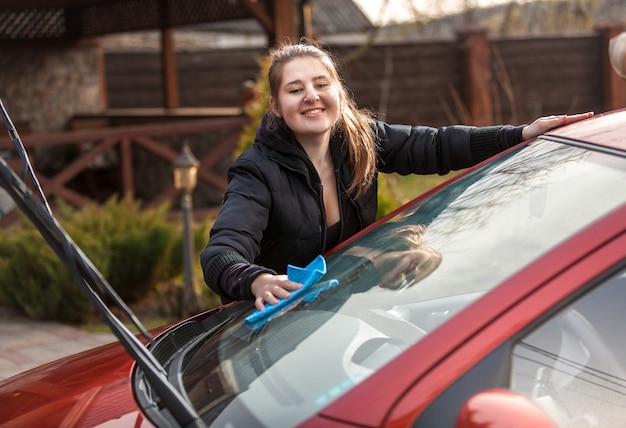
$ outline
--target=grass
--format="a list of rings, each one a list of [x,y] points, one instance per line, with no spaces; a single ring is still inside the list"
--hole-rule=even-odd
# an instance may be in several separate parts
[[[399,190],[406,199],[407,202],[426,192],[458,174],[459,172],[455,171],[443,176],[434,174],[430,175],[415,175],[413,174],[405,176],[401,176],[397,175],[398,180]]]

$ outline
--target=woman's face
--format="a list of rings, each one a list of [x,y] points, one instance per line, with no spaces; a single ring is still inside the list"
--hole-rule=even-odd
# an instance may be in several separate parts
[[[277,116],[282,117],[301,143],[317,140],[321,137],[329,140],[331,131],[339,117],[339,106],[340,102],[339,87],[339,82],[333,81],[326,67],[317,59],[309,57],[299,57],[288,62],[283,66],[281,82],[277,92],[277,99],[271,97],[270,104],[272,109]]]

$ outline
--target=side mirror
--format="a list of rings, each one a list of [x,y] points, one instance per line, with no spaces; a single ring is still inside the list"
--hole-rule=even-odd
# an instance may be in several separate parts
[[[529,427],[538,428],[556,428],[556,424],[536,405],[530,400],[506,389],[493,389],[478,393],[467,400],[460,411],[455,424],[455,428],[525,428]]]

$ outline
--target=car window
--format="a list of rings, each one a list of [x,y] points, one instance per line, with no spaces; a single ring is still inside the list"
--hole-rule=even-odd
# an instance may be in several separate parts
[[[610,427],[623,426],[626,388],[625,364],[626,360],[626,314],[622,308],[626,299],[626,268],[602,282],[592,290],[559,311],[523,337],[505,342],[480,361],[440,394],[420,415],[413,425],[416,428],[428,428],[434,426],[454,426],[458,412],[466,401],[476,393],[495,388],[508,388],[532,400],[541,408],[561,427]]]
[[[524,145],[460,178],[441,190],[408,206],[385,222],[328,257],[328,271],[309,292],[270,320],[253,328],[244,321],[249,312],[231,320],[216,333],[198,341],[184,356],[184,369],[180,375],[187,396],[206,422],[231,422],[237,418],[253,419],[259,424],[296,425],[345,393],[491,289],[581,229],[626,203],[626,159],[611,155],[540,139],[531,145]]]
[[[623,425],[626,408],[626,329],[626,312],[623,307],[626,300],[626,270],[623,270],[567,307],[517,343],[513,350],[511,378],[511,389],[531,399],[549,415],[559,427],[582,426],[615,427]]]

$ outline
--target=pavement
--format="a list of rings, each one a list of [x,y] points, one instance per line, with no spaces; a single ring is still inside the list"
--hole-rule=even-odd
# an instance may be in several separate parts
[[[79,328],[55,322],[43,322],[31,320],[8,308],[0,307],[0,382],[3,380],[37,366],[86,350],[102,345],[110,343],[117,340],[112,333],[95,333]]]

